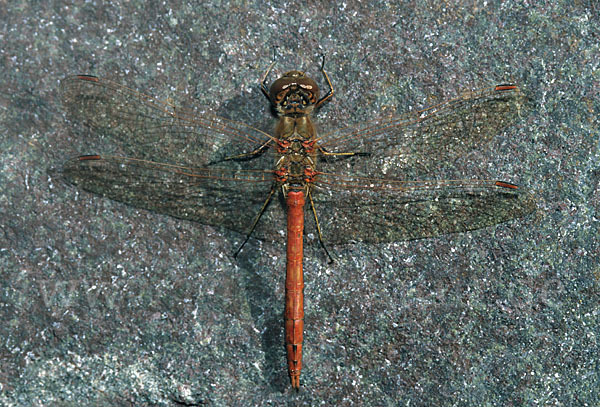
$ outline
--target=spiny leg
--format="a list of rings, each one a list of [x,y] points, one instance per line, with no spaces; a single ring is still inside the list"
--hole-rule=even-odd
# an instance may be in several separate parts
[[[237,160],[241,161],[253,159],[262,155],[270,146],[273,141],[271,138],[264,143],[253,151],[246,153],[244,153],[233,156],[226,157],[222,159],[210,162],[206,165],[213,165],[227,161]]]
[[[331,82],[324,68],[325,62],[325,56],[326,55],[322,54],[322,61],[321,70],[327,82],[329,87],[329,91],[320,99],[319,99],[315,105],[316,109],[333,96],[334,90]],[[323,148],[319,147],[319,152],[325,156],[341,156],[345,157],[356,156],[368,156],[370,153],[362,152],[329,152]]]
[[[309,198],[310,204],[314,217],[316,224],[319,240],[321,245],[329,258],[331,263],[335,262],[324,243],[321,230],[316,211],[312,196],[312,194],[309,189],[307,194]]]
[[[263,76],[261,80],[260,88],[263,93],[267,98],[272,103],[267,86],[266,81],[267,81],[267,77],[271,70],[275,64],[274,60],[269,66],[267,70]]]
[[[321,71],[323,74],[327,82],[329,87],[329,91],[321,98],[319,99],[315,105],[315,108],[317,108],[322,105],[322,104],[333,96],[334,91],[330,80],[325,70],[324,71],[325,60],[325,56],[326,55],[322,54],[322,60]]]
[[[368,156],[371,154],[367,152],[330,152],[323,148],[323,147],[319,146],[318,149],[321,154],[325,156],[345,157],[358,156]]]
[[[260,82],[261,84],[261,90],[263,93],[267,98],[272,103],[266,81],[267,81],[267,77],[270,72],[275,64],[276,62],[276,46],[273,46],[273,61],[269,66],[267,70],[262,77]]]
[[[274,194],[277,188],[277,184],[274,184],[269,194],[253,223],[250,230],[247,235],[245,239],[238,249],[234,254],[234,259],[239,254],[244,246],[248,241],[250,237],[255,229],[260,219],[264,213]]]

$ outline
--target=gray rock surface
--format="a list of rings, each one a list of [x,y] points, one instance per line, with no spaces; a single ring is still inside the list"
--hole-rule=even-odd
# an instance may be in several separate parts
[[[596,2],[549,2],[539,6],[524,6],[519,2],[340,2],[211,2],[143,2],[135,0],[101,7],[93,2],[5,2],[0,9],[0,399],[5,406],[130,405],[142,406],[211,405],[461,406],[598,405],[598,316],[600,164],[599,155],[599,10]],[[539,210],[527,218],[469,233],[381,245],[358,243],[332,247],[338,261],[331,265],[319,245],[308,243],[305,254],[306,303],[304,367],[299,394],[289,388],[285,364],[282,315],[284,294],[285,246],[281,235],[269,241],[251,240],[237,259],[232,257],[243,235],[129,207],[67,186],[53,171],[71,156],[98,152],[108,140],[87,140],[74,133],[58,99],[59,80],[70,74],[85,73],[111,77],[131,87],[184,106],[191,103],[268,130],[273,121],[257,82],[272,59],[272,47],[277,45],[277,72],[299,68],[317,77],[322,52],[337,93],[316,117],[323,131],[393,111],[401,112],[435,104],[464,90],[510,81],[518,82],[534,101],[533,112],[455,166],[467,177],[503,179],[527,187],[535,193]]]

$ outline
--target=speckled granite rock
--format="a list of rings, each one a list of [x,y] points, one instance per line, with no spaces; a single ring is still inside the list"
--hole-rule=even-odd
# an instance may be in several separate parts
[[[599,9],[595,2],[564,2],[526,7],[519,2],[403,3],[351,1],[339,4],[296,2],[214,2],[210,5],[130,1],[102,7],[89,2],[10,2],[0,8],[0,260],[1,404],[9,406],[126,405],[370,405],[453,406],[598,405],[598,316],[600,164],[599,155]],[[317,243],[306,248],[306,338],[301,392],[290,391],[285,369],[282,317],[285,252],[281,235],[269,241],[252,240],[236,260],[232,256],[243,235],[128,207],[72,188],[52,171],[73,155],[97,152],[104,140],[81,140],[66,120],[57,95],[59,80],[69,74],[88,73],[112,77],[129,86],[184,105],[192,103],[267,130],[273,122],[256,82],[271,59],[273,45],[278,45],[278,72],[299,67],[317,77],[321,53],[325,53],[336,94],[316,118],[323,131],[390,111],[400,112],[434,104],[467,89],[508,81],[518,82],[534,100],[534,111],[457,166],[468,176],[501,178],[528,187],[537,194],[538,212],[527,218],[471,233],[383,245],[351,244],[332,248],[339,260],[330,265]]]

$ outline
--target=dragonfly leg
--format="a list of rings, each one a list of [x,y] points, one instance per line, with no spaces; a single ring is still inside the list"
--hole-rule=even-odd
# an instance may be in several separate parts
[[[264,74],[261,79],[261,85],[260,85],[262,93],[268,98],[269,102],[273,104],[273,101],[271,99],[269,90],[267,84],[267,79],[268,75],[272,69],[276,62],[276,52],[277,46],[273,44],[273,61],[269,66],[267,70]]]
[[[261,79],[260,88],[263,93],[272,104],[273,102],[270,96],[268,87],[267,86],[267,77],[270,72],[275,64],[276,62],[277,61],[273,61],[269,66],[267,70],[264,74]]]
[[[256,227],[260,219],[264,213],[274,194],[277,188],[277,184],[274,184],[268,196],[259,212],[255,218],[251,227],[247,234],[245,239],[238,249],[234,254],[234,258],[238,256],[244,246],[248,241]]]
[[[266,152],[273,140],[270,139],[254,150],[250,152],[228,157],[208,163],[208,165],[214,165],[222,162],[229,161],[243,161],[250,160],[256,158],[260,156],[265,152]]]
[[[322,57],[322,61],[321,70],[328,84],[329,88],[328,92],[321,98],[319,99],[315,105],[315,109],[316,108],[320,107],[323,103],[332,97],[334,92],[331,81],[330,80],[325,70],[324,71],[325,60],[325,56],[323,53]]]
[[[311,207],[316,224],[319,240],[322,247],[326,253],[330,260],[330,263],[334,263],[335,261],[329,252],[327,248],[324,243],[316,211],[314,203],[312,198],[312,194],[309,189],[307,194],[309,198]]]
[[[371,154],[367,152],[330,152],[325,149],[324,148],[319,146],[318,148],[319,152],[325,156],[340,156],[344,157],[359,156],[368,156]]]

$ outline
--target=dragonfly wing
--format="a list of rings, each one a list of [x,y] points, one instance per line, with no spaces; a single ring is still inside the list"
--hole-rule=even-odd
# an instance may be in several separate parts
[[[167,102],[163,102],[106,79],[85,75],[78,75],[65,78],[61,82],[61,92],[63,103],[70,118],[91,128],[97,136],[110,137],[110,143],[105,147],[112,149],[108,153],[174,164],[182,162],[181,157],[185,157],[186,162],[198,166],[221,160],[225,158],[253,151],[272,139],[268,134],[245,124],[208,114],[201,114],[192,110],[179,108]]]
[[[536,209],[532,195],[510,184],[496,181],[451,181],[391,182],[387,180],[371,180],[371,186],[353,186],[353,181],[342,182],[338,179],[330,183],[320,182],[314,194],[314,199],[319,221],[325,241],[336,244],[351,241],[359,241],[379,243],[416,239],[479,229],[524,216]]]
[[[242,171],[214,168],[193,168],[152,162],[143,160],[111,156],[83,156],[67,161],[61,171],[67,181],[83,189],[130,205],[183,219],[196,221],[206,224],[224,227],[242,233],[247,233],[256,215],[262,206],[273,184],[273,176],[271,171]],[[272,204],[270,210],[266,215],[267,221],[261,221],[253,237],[270,239],[276,231],[285,230],[285,216],[273,209],[277,206]]]
[[[512,123],[529,108],[526,98],[516,85],[499,85],[491,88],[466,93],[456,98],[424,110],[398,117],[386,117],[343,129],[323,136],[318,143],[325,151],[333,153],[363,153],[369,157],[325,156],[319,167],[325,172],[335,172],[341,160],[355,173],[367,177],[393,177],[421,175],[430,173],[489,141],[502,129]]]

